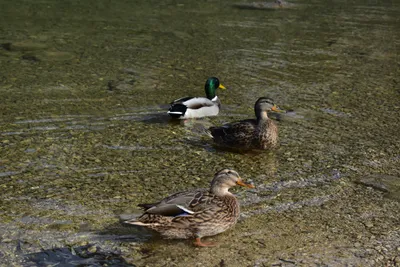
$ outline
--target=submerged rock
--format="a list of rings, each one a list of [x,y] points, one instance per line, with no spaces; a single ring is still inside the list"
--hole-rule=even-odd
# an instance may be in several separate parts
[[[7,50],[12,51],[32,51],[43,50],[47,48],[47,44],[37,43],[28,40],[24,41],[11,43],[4,43],[0,46]]]
[[[75,54],[69,52],[55,51],[41,51],[39,52],[35,52],[27,53],[22,56],[22,59],[26,60],[35,61],[67,61],[71,60],[75,58]]]
[[[374,174],[376,175],[371,175],[359,178],[356,182],[363,185],[374,188],[374,189],[387,193],[387,196],[396,200],[400,201],[400,177],[381,174]]]
[[[61,266],[133,266],[135,265],[129,263],[121,256],[121,252],[116,250],[112,251],[104,250],[99,247],[90,244],[85,246],[75,247],[68,247],[47,249],[40,252],[25,255],[24,260],[24,266],[53,266],[57,265]]]
[[[260,2],[242,3],[238,3],[234,4],[234,7],[241,9],[257,9],[261,10],[268,9],[277,9],[288,8],[292,8],[296,6],[295,4],[289,3],[285,1],[280,0],[276,0],[273,2]]]
[[[134,85],[136,81],[135,79],[124,79],[120,80],[112,80],[108,81],[108,85],[107,83],[108,89],[110,91],[128,91],[134,89]]]

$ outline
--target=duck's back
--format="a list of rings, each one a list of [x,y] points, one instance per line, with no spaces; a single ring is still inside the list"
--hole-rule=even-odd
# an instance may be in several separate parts
[[[249,119],[241,121],[227,124],[220,127],[211,127],[210,130],[212,136],[214,140],[217,144],[234,148],[251,148],[254,142],[253,140],[255,136],[255,132],[257,127],[257,121],[253,119]]]

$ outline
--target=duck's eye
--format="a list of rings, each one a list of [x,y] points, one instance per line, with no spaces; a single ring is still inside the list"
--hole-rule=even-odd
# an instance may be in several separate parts
[[[234,171],[229,170],[227,174],[229,175],[233,175],[237,176],[237,173]]]

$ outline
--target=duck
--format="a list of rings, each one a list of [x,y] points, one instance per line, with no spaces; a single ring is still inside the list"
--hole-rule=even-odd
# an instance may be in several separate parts
[[[126,221],[126,223],[151,229],[161,234],[164,238],[171,239],[189,239],[194,238],[194,245],[201,247],[214,246],[214,243],[203,242],[200,238],[208,236],[214,236],[227,230],[236,224],[240,211],[238,199],[228,189],[237,185],[249,188],[254,188],[254,185],[243,182],[238,173],[234,170],[226,168],[216,172],[212,181],[209,189],[196,189],[176,193],[165,198],[155,203],[147,204],[139,204],[138,206],[144,209],[144,213],[136,219]]]
[[[275,148],[278,144],[278,129],[275,123],[268,116],[268,111],[281,112],[286,112],[277,106],[271,98],[265,97],[260,97],[255,103],[254,108],[256,119],[249,119],[230,123],[217,127],[210,127],[208,132],[211,136],[216,144],[224,147],[243,150],[259,149],[263,150]]]
[[[167,113],[173,118],[179,119],[200,118],[210,116],[214,116],[218,115],[221,107],[221,103],[216,93],[216,89],[226,89],[226,87],[221,84],[218,78],[214,77],[207,78],[205,85],[205,89],[206,97],[185,97],[177,99],[170,103],[170,107]]]

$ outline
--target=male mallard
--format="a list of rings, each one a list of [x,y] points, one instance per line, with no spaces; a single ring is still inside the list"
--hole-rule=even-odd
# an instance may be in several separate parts
[[[283,112],[274,104],[272,99],[265,97],[261,97],[256,102],[254,107],[256,119],[249,119],[231,123],[218,127],[210,127],[209,130],[215,142],[220,145],[232,148],[245,149],[267,149],[276,147],[278,143],[278,129],[274,122],[268,117],[267,113],[268,111]]]
[[[221,103],[219,99],[216,95],[216,91],[218,88],[222,89],[226,89],[221,83],[220,85],[219,79],[215,77],[211,77],[207,79],[205,86],[206,97],[184,97],[173,101],[167,113],[172,117],[181,119],[194,118],[199,118],[207,116],[214,116],[218,115],[220,108]]]
[[[205,236],[211,236],[216,235],[234,226],[239,216],[239,204],[235,196],[227,190],[236,185],[254,188],[253,185],[244,183],[236,171],[229,169],[222,169],[216,173],[211,183],[210,189],[199,189],[181,192],[169,196],[158,202],[150,204],[140,204],[138,205],[146,210],[139,218],[125,222],[127,223],[142,226],[152,229],[158,232],[166,238],[177,238],[182,239],[195,238],[195,245],[200,246],[212,246],[212,243],[202,243],[201,238]]]

